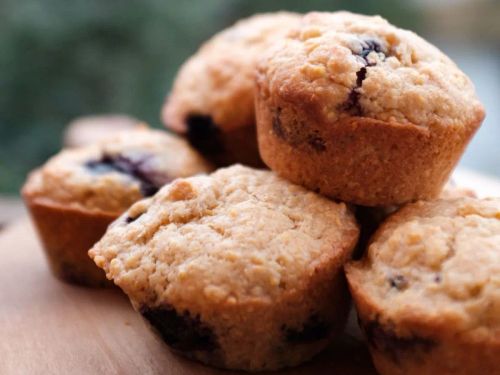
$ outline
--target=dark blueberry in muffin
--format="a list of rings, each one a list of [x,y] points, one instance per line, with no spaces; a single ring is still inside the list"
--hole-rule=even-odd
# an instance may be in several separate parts
[[[315,341],[327,338],[329,334],[330,330],[328,324],[324,321],[316,314],[312,314],[304,324],[299,329],[287,327],[283,327],[284,332],[286,340],[291,343],[302,343]]]
[[[392,288],[395,288],[399,290],[403,290],[407,288],[408,286],[408,280],[402,275],[396,275],[389,278],[389,282]]]
[[[94,173],[108,173],[114,171],[125,174],[135,179],[140,182],[140,187],[142,195],[146,197],[152,196],[158,191],[160,187],[172,180],[167,176],[158,174],[150,168],[148,166],[147,162],[150,157],[149,155],[137,157],[133,157],[120,154],[115,155],[107,154],[103,154],[99,160],[93,160],[86,163],[86,167]]]
[[[185,352],[202,350],[207,351],[212,351],[219,347],[215,336],[212,330],[200,320],[199,316],[193,317],[186,311],[180,315],[175,309],[170,306],[164,306],[156,308],[143,307],[139,310],[143,316],[160,334],[166,343],[174,349]]]
[[[395,363],[399,363],[404,360],[405,354],[411,352],[412,354],[430,352],[437,344],[434,340],[413,335],[404,337],[396,335],[394,331],[388,327],[383,326],[377,321],[375,320],[370,322],[362,327],[364,331],[369,344],[376,349],[389,354],[391,360]]]
[[[382,48],[382,47],[378,41],[371,39],[367,40],[362,41],[362,50],[360,54],[361,57],[366,60],[367,56],[372,52],[381,53],[385,53]]]
[[[278,107],[274,112],[273,118],[272,121],[272,128],[275,135],[280,138],[285,140],[286,138],[286,133],[283,128],[282,125],[280,117],[281,113],[281,108]]]
[[[224,146],[221,137],[221,131],[217,125],[212,120],[211,116],[203,115],[194,115],[194,114],[187,117],[186,121],[187,127],[187,137],[191,145],[197,149],[202,153],[206,155],[216,155],[224,152]]]
[[[313,134],[308,136],[308,140],[307,141],[310,146],[316,151],[318,152],[322,152],[326,150],[326,145],[324,139],[317,135],[317,134]]]

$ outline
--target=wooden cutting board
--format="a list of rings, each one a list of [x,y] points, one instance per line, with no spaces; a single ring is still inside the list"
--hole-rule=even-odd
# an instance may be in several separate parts
[[[138,314],[134,312],[127,299],[118,289],[98,290],[67,285],[53,278],[49,271],[29,219],[25,218],[2,232],[0,238],[0,375],[21,374],[167,374],[177,375],[192,374],[196,375],[227,374],[231,372],[217,370],[186,360],[171,353],[166,346],[151,333]],[[355,316],[351,314],[346,334],[311,362],[302,366],[278,373],[283,374],[319,374],[368,375],[375,374],[368,353],[357,327]],[[500,182],[474,173],[462,171],[454,177],[459,184],[475,188],[481,196],[494,195],[500,196]]]

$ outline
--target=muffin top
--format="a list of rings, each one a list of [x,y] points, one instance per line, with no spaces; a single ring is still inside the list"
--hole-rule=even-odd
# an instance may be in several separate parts
[[[211,167],[188,145],[186,141],[168,133],[140,126],[135,129],[119,132],[103,141],[84,147],[64,150],[50,159],[45,165],[31,173],[23,189],[23,194],[28,197],[80,209],[103,212],[119,215],[133,203],[142,198],[154,194],[160,187],[176,178],[210,171]]]
[[[382,316],[399,326],[420,324],[438,330],[446,326],[455,332],[491,335],[500,341],[500,198],[483,199],[461,198],[453,200],[440,200],[432,202],[418,202],[406,206],[388,219],[376,233],[364,260],[347,266],[348,278],[352,288],[358,292],[369,306],[375,306]]]
[[[312,12],[303,17],[301,24],[290,32],[290,36],[280,41],[258,65],[257,80],[260,94],[277,106],[284,103],[293,105],[321,122],[334,122],[346,117],[360,116],[388,122],[429,126],[437,124],[449,126],[479,125],[484,116],[484,110],[476,95],[471,81],[452,61],[435,47],[412,32],[395,27],[379,16],[364,16],[346,12],[326,13]]]
[[[275,40],[285,36],[288,31],[300,19],[297,14],[285,12],[259,14],[239,21],[229,28],[217,34],[205,43],[180,69],[172,90],[163,109],[163,119],[166,125],[179,132],[185,131],[190,125],[195,126],[199,124],[230,130],[245,126],[251,126],[255,123],[253,91],[254,87],[254,73],[256,61]]]
[[[178,310],[201,311],[251,303],[272,303],[288,293],[298,293],[305,288],[317,269],[325,264],[341,266],[357,241],[358,229],[353,215],[344,203],[337,203],[283,180],[270,171],[261,171],[237,165],[219,170],[210,175],[179,179],[164,187],[153,197],[136,203],[119,219],[112,224],[103,238],[88,252],[97,265],[105,270],[108,277],[127,293],[137,309],[142,306],[155,307],[166,304],[175,306]]]
[[[140,121],[127,115],[117,114],[107,114],[103,115],[98,115],[84,116],[76,118],[68,124],[64,133],[64,147],[81,147],[104,140],[114,135],[118,131],[131,130],[140,124]]]

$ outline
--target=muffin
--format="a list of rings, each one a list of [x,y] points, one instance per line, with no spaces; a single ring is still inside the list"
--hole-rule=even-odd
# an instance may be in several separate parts
[[[349,306],[349,301],[342,266],[349,257],[358,237],[358,229],[353,214],[344,203],[337,203],[283,180],[270,171],[261,171],[237,165],[217,171],[211,175],[179,179],[164,187],[152,198],[135,203],[122,217],[112,224],[105,235],[89,252],[90,256],[129,297],[133,305],[173,350],[188,357],[217,367],[252,371],[276,369],[299,364],[322,350],[343,327]]]
[[[346,267],[347,277],[362,327],[366,335],[376,368],[382,375],[405,374],[498,374],[500,367],[500,262],[500,198],[484,199],[460,198],[455,200],[423,201],[408,205],[389,218],[377,232],[365,258]]]
[[[139,127],[133,130],[122,132],[100,143],[80,148],[64,150],[52,158],[43,166],[30,174],[22,190],[22,194],[44,247],[52,272],[61,279],[73,283],[91,286],[100,286],[107,282],[104,273],[88,258],[87,253],[92,246],[104,233],[108,225],[125,211],[133,203],[156,192],[161,186],[177,177],[189,176],[193,174],[210,171],[210,167],[185,141],[164,132]]]
[[[110,114],[108,115],[96,115],[79,117],[70,122],[65,131],[63,142],[65,147],[80,147],[99,142],[114,135],[119,131],[130,130],[137,126],[141,122],[131,116],[116,114]]]
[[[371,237],[383,221],[389,216],[398,210],[401,206],[370,207],[364,206],[357,206],[355,211],[356,217],[361,229],[360,236],[354,256],[356,258],[360,257],[364,252]],[[438,199],[454,199],[464,197],[477,197],[475,191],[458,185],[451,179],[449,179],[439,194]]]
[[[229,28],[217,34],[204,44],[181,68],[175,80],[172,90],[163,108],[163,120],[167,127],[186,136],[192,145],[213,162],[219,166],[241,163],[256,167],[263,166],[258,151],[256,138],[254,100],[254,72],[256,62],[274,41],[285,36],[290,27],[298,22],[299,16],[293,13],[280,12],[256,15],[238,22]]]
[[[256,109],[259,149],[264,162],[277,173],[293,182],[328,196],[348,202],[368,206],[398,205],[411,201],[436,198],[472,136],[484,118],[484,109],[475,94],[473,85],[454,63],[436,48],[411,32],[397,28],[381,18],[340,12],[336,13],[311,13],[305,16],[300,26],[286,38],[279,42],[259,64],[256,77]]]

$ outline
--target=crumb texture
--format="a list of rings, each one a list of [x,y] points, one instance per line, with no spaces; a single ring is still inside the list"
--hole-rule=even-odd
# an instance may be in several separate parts
[[[217,34],[204,44],[197,53],[190,58],[181,68],[163,111],[164,122],[173,129],[181,132],[186,130],[186,122],[189,117],[194,115],[211,117],[211,121],[224,130],[231,130],[246,126],[253,126],[255,122],[253,93],[254,85],[254,73],[256,62],[271,44],[288,33],[289,29],[299,21],[299,14],[284,12],[255,15],[241,21]]]
[[[120,214],[132,204],[143,197],[154,194],[160,187],[178,177],[184,177],[199,173],[209,172],[212,168],[188,144],[185,140],[161,131],[151,130],[145,127],[137,127],[136,129],[120,132],[98,143],[79,148],[66,149],[50,159],[45,165],[31,174],[23,190],[23,194],[34,199],[40,198],[52,203],[92,211],[101,211],[112,214]]]
[[[472,82],[451,60],[435,47],[412,32],[395,27],[379,16],[364,16],[345,12],[325,13],[313,12],[306,15],[298,26],[260,62],[258,80],[261,94],[265,97],[276,97],[287,103],[293,103],[299,108],[306,109],[315,117],[331,122],[352,116],[361,116],[389,122],[422,126],[442,125],[455,126],[479,122],[484,116],[484,110],[477,98]]]
[[[273,173],[236,166],[220,170],[211,175],[178,180],[164,188],[152,199],[139,202],[130,209],[127,216],[139,217],[129,224],[124,220],[118,220],[90,253],[96,263],[137,303],[152,306],[168,303],[177,307],[188,306],[191,311],[198,311],[214,305],[229,305],[248,302],[270,303],[284,295],[303,289],[321,262],[341,263],[349,251],[342,250],[358,232],[352,215],[344,203],[336,203],[276,177]]]
[[[353,267],[349,267],[349,277],[373,303],[377,305],[391,321],[396,322],[417,320],[439,327],[446,325],[454,332],[474,332],[498,338],[500,333],[500,198],[480,200],[471,197],[431,202],[420,202],[406,206],[388,220],[377,233],[368,251],[367,259]]]

